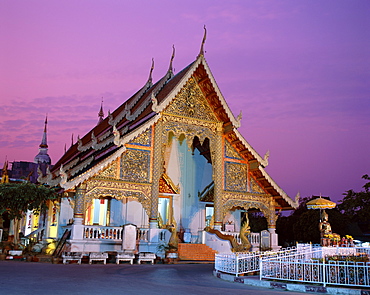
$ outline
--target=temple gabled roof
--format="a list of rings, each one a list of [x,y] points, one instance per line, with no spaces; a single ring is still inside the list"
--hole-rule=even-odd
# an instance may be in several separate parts
[[[223,122],[224,132],[226,138],[238,153],[251,164],[250,172],[259,184],[264,187],[266,192],[272,195],[281,209],[291,209],[297,207],[297,200],[293,201],[271,178],[264,169],[268,164],[268,154],[263,158],[258,154],[237,130],[240,125],[240,117],[235,118],[221,93],[206,61],[203,54],[199,54],[196,60],[175,75],[172,71],[172,59],[168,72],[157,82],[152,85],[151,73],[146,84],[112,113],[70,147],[54,166],[52,170],[46,178],[49,184],[60,185],[66,189],[70,189],[83,182],[103,169],[123,153],[125,149],[124,145],[138,136],[153,125],[160,118],[161,114],[180,91],[191,77],[195,79],[212,109],[218,120]]]

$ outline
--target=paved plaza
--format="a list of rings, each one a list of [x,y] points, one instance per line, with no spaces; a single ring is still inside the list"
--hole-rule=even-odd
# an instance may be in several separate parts
[[[173,294],[177,295],[204,294],[234,294],[303,294],[251,286],[229,282],[217,278],[212,274],[213,264],[159,264],[153,265],[145,264],[141,265],[115,264],[95,264],[91,265],[85,264],[80,265],[74,264],[65,265],[61,264],[39,263],[15,261],[0,261],[0,293],[9,295],[16,294],[98,294],[133,294],[137,295],[146,294]]]

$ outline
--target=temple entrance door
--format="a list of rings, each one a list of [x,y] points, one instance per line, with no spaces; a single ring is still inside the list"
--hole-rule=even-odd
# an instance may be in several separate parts
[[[204,139],[201,143],[198,137],[190,139],[181,134],[176,138],[173,134],[169,134],[169,143],[165,155],[165,171],[175,184],[180,184],[180,195],[173,200],[174,208],[174,216],[178,226],[177,231],[183,230],[192,234],[192,242],[198,241],[199,232],[204,229],[206,222],[204,215],[204,203],[199,200],[199,193],[212,183],[213,170],[210,149],[210,143],[208,138]]]
[[[90,225],[94,225],[109,226],[110,222],[110,208],[111,198],[102,198],[98,199],[93,199],[92,204],[87,210],[86,219],[85,223]]]

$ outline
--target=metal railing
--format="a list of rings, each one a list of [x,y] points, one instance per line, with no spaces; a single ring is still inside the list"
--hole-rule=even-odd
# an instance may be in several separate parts
[[[238,276],[246,273],[259,271],[260,275],[260,279],[267,279],[313,283],[326,285],[331,284],[336,285],[370,287],[370,262],[368,262],[370,255],[370,247],[328,247],[314,246],[310,244],[297,244],[297,247],[289,248],[274,252],[269,251],[265,252],[256,252],[225,254],[216,254],[215,263],[215,269],[218,271],[231,274]]]
[[[268,251],[262,252],[258,251],[250,252],[241,252],[229,254],[215,254],[215,270],[223,272],[233,274],[237,276],[242,274],[259,271],[260,269],[260,261],[262,257],[277,257],[291,253],[296,253],[298,250],[294,246],[293,248],[289,248],[278,251]]]
[[[273,257],[263,257],[260,261],[260,279],[268,279],[292,281],[323,284],[325,286],[329,284],[348,286],[355,286],[370,287],[370,262],[367,263],[370,252],[370,248],[350,247],[314,247],[288,255],[284,255]],[[359,259],[364,261],[357,262]]]

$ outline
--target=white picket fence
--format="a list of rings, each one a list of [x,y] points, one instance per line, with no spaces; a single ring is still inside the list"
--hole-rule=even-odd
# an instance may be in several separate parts
[[[341,261],[349,256],[353,257],[370,256],[370,247],[315,247],[311,245],[306,245],[298,244],[297,247],[282,250],[277,252],[258,252],[227,254],[216,254],[215,265],[216,270],[238,276],[245,273],[259,271],[260,275],[260,279],[268,279],[300,282],[322,284],[326,286],[327,284],[334,285],[370,287],[370,262],[336,261],[335,258],[341,257]]]

